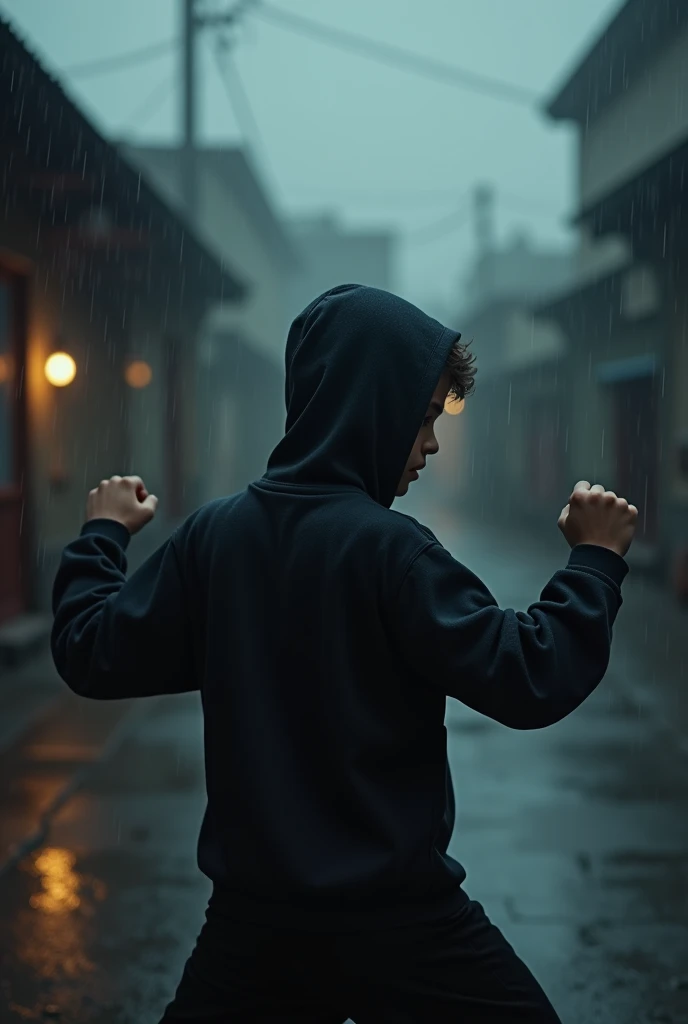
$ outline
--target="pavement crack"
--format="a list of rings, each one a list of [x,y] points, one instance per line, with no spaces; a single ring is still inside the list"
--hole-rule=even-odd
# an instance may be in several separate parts
[[[148,702],[144,704],[135,704],[119,722],[110,734],[97,757],[82,766],[55,795],[48,806],[41,814],[36,828],[22,841],[14,845],[6,859],[0,863],[0,879],[22,860],[46,841],[55,816],[87,781],[94,771],[109,759],[121,745],[136,729],[140,721],[150,709]]]

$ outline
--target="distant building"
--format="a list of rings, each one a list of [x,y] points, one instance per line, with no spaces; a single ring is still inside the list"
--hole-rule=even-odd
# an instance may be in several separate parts
[[[247,284],[248,295],[240,307],[229,304],[217,305],[208,318],[198,366],[199,434],[202,440],[198,455],[201,484],[199,499],[208,499],[240,489],[264,472],[268,456],[283,433],[285,416],[284,395],[284,349],[291,316],[290,296],[293,278],[301,269],[301,254],[271,200],[248,153],[236,147],[204,147],[196,152],[197,201],[195,205],[196,229],[207,246],[230,268],[236,268]],[[176,208],[185,209],[181,153],[177,147],[121,145],[122,149],[161,190]]]
[[[576,269],[576,255],[574,251],[536,245],[524,230],[514,235],[509,243],[501,248],[491,248],[479,254],[466,279],[465,292],[470,298],[464,313],[471,317],[487,305],[501,301],[528,303],[538,296],[560,290],[570,284]]]
[[[81,529],[88,489],[115,473],[138,472],[160,499],[159,515],[131,549],[134,562],[193,508],[197,487],[196,395],[185,383],[195,375],[196,343],[209,307],[222,296],[232,306],[246,293],[242,275],[221,264],[182,216],[99,134],[4,21],[0,20],[0,106],[2,110],[3,216],[0,225],[0,624],[32,611],[49,609],[50,590],[61,548]]]
[[[480,253],[467,277],[465,291],[469,299],[460,315],[461,329],[470,334],[475,333],[474,349],[480,360],[480,372],[483,379],[489,374],[509,372],[513,368],[538,359],[551,351],[551,332],[534,322],[530,310],[533,303],[568,286],[574,278],[576,270],[576,251],[539,246],[530,239],[526,232],[520,232],[505,247]],[[479,330],[486,317],[490,324],[490,331]]]
[[[570,283],[576,270],[575,252],[538,246],[523,232],[501,249],[493,243],[490,198],[483,188],[476,193],[476,239],[479,253],[467,279],[465,293],[470,299],[454,319],[477,359],[476,393],[468,399],[457,425],[450,421],[441,428],[452,440],[452,462],[442,459],[443,482],[461,502],[482,517],[510,515],[514,519],[550,523],[553,512],[560,511],[567,484],[565,459],[567,391],[562,371],[567,355],[565,338],[556,325],[537,321],[531,310],[533,303]]]
[[[395,236],[388,230],[375,231],[343,228],[330,213],[291,219],[290,231],[300,255],[300,266],[291,281],[289,292],[289,305],[291,316],[295,316],[320,294],[339,284],[354,283],[390,290],[394,289],[396,245]]]
[[[217,146],[200,148],[196,151],[198,196],[196,203],[196,229],[210,250],[230,268],[236,269],[248,283],[248,294],[242,306],[224,309],[218,304],[210,324],[220,332],[234,332],[255,350],[270,359],[281,369],[284,361],[285,328],[289,320],[288,309],[291,279],[299,267],[298,251],[284,222],[277,212],[252,159],[246,151],[238,147]],[[143,171],[175,208],[185,210],[181,151],[176,147],[130,145],[122,142],[119,149]]]

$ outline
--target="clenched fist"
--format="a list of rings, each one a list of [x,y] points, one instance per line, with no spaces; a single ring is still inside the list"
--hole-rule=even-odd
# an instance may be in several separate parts
[[[567,505],[562,511],[557,524],[571,547],[580,544],[591,544],[608,548],[623,557],[629,549],[635,533],[638,514],[637,508],[599,484],[592,486],[585,480],[576,484]]]
[[[137,476],[114,476],[107,480],[102,480],[96,489],[90,490],[87,502],[87,520],[103,518],[117,521],[126,527],[132,535],[137,533],[154,517],[158,502],[157,497],[149,494],[141,478]]]

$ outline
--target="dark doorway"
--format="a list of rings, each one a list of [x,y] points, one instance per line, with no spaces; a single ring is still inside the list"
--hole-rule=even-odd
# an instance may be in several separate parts
[[[164,339],[166,368],[165,381],[166,390],[165,399],[165,490],[166,512],[169,517],[174,520],[182,518],[186,511],[183,492],[184,474],[183,421],[182,386],[179,349],[180,339],[173,335],[169,335]]]
[[[24,521],[26,475],[25,398],[25,327],[24,308],[25,280],[0,267],[0,623],[24,611],[27,599]]]
[[[565,493],[567,484],[564,475],[564,445],[560,427],[560,411],[558,399],[549,397],[533,400],[530,411],[529,450],[530,472],[530,481],[534,498],[542,503],[560,502]]]
[[[657,541],[659,521],[658,511],[659,463],[659,389],[657,379],[654,374],[613,383],[615,432],[616,491],[639,509],[638,539],[648,544],[653,544]]]

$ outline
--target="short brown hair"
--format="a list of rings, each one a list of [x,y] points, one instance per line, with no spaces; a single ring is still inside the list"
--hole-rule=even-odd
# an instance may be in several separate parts
[[[474,388],[476,371],[475,362],[475,356],[469,352],[470,342],[464,344],[459,338],[454,344],[447,359],[446,368],[450,375],[451,381],[449,393],[456,400],[461,400],[468,396]]]

